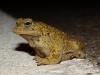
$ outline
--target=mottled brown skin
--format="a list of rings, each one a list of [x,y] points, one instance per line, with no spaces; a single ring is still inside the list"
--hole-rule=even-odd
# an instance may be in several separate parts
[[[28,18],[22,19],[24,18],[19,18],[16,23],[16,25],[13,30],[13,32],[21,36],[28,41],[29,45],[34,48],[36,54],[34,58],[34,60],[38,61],[38,64],[36,65],[44,65],[57,64],[61,62],[62,61],[68,60],[73,58],[77,58],[81,59],[85,57],[85,55],[84,44],[82,42],[75,39],[66,33],[64,33],[64,32],[60,30],[50,26],[42,22],[33,21],[32,19]]]

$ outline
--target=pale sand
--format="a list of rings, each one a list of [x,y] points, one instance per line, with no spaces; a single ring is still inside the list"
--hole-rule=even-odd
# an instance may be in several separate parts
[[[99,66],[98,68],[95,64],[95,66],[86,60],[79,59],[75,59],[61,62],[60,64],[53,65],[37,66],[37,63],[33,60],[33,56],[26,52],[23,51],[25,50],[19,51],[16,50],[16,49],[20,43],[27,43],[23,38],[18,35],[14,34],[12,31],[12,29],[15,24],[16,19],[5,13],[0,11],[0,75],[100,75],[100,71]]]

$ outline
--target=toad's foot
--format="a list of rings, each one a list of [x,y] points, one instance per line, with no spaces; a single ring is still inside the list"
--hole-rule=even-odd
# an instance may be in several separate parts
[[[33,58],[33,60],[40,61],[42,58],[37,55]]]
[[[51,60],[47,58],[41,58],[41,60],[39,60],[37,66],[44,65],[45,65],[49,64],[47,65],[52,64],[56,64],[60,62],[57,60],[51,59]]]

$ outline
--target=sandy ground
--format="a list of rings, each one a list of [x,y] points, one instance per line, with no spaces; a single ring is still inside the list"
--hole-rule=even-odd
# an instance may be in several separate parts
[[[22,50],[26,48],[27,45],[28,49],[31,49],[28,46],[27,42],[21,37],[20,36],[13,33],[12,30],[13,26],[15,25],[16,19],[11,16],[10,15],[5,13],[5,12],[0,11],[0,75],[100,75],[100,69],[99,65],[100,65],[99,59],[93,58],[97,61],[93,63],[90,62],[92,61],[88,58],[89,59],[75,59],[61,62],[60,64],[53,65],[37,66],[35,61],[33,59],[34,55],[33,57],[29,52],[30,51],[24,50],[26,51]],[[83,35],[84,36],[89,34],[88,33],[86,34],[82,34],[76,35],[76,33],[74,32],[72,33],[71,34],[77,38],[80,36],[82,36],[82,37],[79,38],[83,40],[84,41],[85,41],[85,45],[87,45],[88,44],[89,46],[86,46],[86,49],[91,49],[90,44],[92,44],[87,42],[91,42],[91,39],[89,41],[88,38],[93,37],[91,36],[93,35],[89,36],[91,37],[87,36],[86,39],[83,39]],[[98,40],[93,42],[96,43],[94,42],[98,43],[100,46],[100,41],[100,37],[98,38],[99,37],[96,37],[92,38],[93,39],[95,39]],[[94,57],[91,57],[93,56],[89,52],[88,50],[87,53],[88,57],[92,58]],[[92,49],[95,48],[95,45],[92,45],[93,48]],[[96,49],[100,48],[96,46]],[[97,57],[99,58],[99,53]],[[79,24],[78,27],[80,27],[81,28]],[[73,30],[68,30],[71,31]],[[91,32],[91,29],[90,30]],[[99,42],[98,41],[99,39]]]

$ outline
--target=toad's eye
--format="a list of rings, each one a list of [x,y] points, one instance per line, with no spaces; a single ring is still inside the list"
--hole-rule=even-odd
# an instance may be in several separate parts
[[[31,21],[28,21],[24,22],[24,24],[25,27],[29,27],[33,24],[32,23]]]

